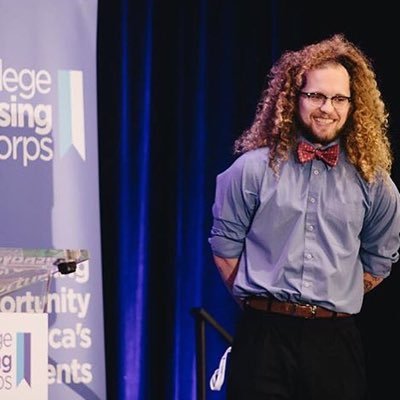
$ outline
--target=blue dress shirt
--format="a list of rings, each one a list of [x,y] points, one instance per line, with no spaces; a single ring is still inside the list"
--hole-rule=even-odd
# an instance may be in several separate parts
[[[341,150],[338,164],[333,168],[316,159],[303,165],[292,154],[289,159],[281,164],[278,178],[268,166],[268,148],[261,148],[243,154],[225,171],[217,176],[215,201],[213,207],[213,224],[209,241],[213,254],[225,258],[239,258],[239,267],[233,287],[233,295],[240,297],[254,295],[273,296],[282,301],[304,302],[319,305],[335,311],[355,314],[360,311],[364,297],[363,272],[368,272],[375,276],[386,277],[390,274],[392,264],[398,261],[400,241],[400,197],[399,192],[390,177],[368,184],[347,160],[345,153]]]

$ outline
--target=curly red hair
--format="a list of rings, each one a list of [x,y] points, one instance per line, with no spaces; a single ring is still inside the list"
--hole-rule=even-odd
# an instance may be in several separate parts
[[[298,51],[286,51],[272,67],[268,76],[269,80],[267,86],[262,93],[261,99],[257,107],[255,118],[249,129],[245,130],[235,142],[234,147],[235,153],[243,153],[253,149],[267,146],[270,150],[270,166],[275,172],[279,173],[279,163],[287,159],[296,142],[297,126],[296,112],[298,93],[304,85],[306,72],[331,63],[343,65],[349,73],[352,103],[352,109],[342,136],[342,141],[349,160],[367,182],[371,182],[382,172],[390,173],[393,160],[390,142],[388,136],[388,114],[377,84],[375,73],[371,63],[367,56],[356,46],[350,42],[341,34],[335,34],[330,38],[314,44],[309,45]]]

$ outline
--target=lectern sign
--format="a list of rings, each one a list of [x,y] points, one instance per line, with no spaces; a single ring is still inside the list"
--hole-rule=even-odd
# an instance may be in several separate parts
[[[48,344],[47,340],[48,324],[48,315],[45,313],[32,314],[28,313],[0,313],[0,399],[5,400],[29,399],[30,400],[48,400],[48,394],[47,361],[48,353]]]
[[[50,284],[53,277],[75,273],[78,266],[89,260],[88,250],[54,249],[38,249],[6,248],[0,247],[0,400],[8,400],[48,400],[49,373],[48,364],[48,339],[49,335],[47,310]]]

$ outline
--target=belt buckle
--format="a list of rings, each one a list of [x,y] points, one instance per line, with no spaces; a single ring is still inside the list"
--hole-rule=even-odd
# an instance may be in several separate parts
[[[315,318],[316,316],[317,310],[317,306],[315,305],[308,305],[308,306],[310,310],[311,314],[310,318]]]

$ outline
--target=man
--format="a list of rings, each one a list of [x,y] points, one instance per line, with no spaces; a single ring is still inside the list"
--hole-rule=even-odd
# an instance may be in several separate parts
[[[391,145],[387,135],[388,117],[371,64],[362,51],[342,35],[337,35],[297,51],[286,52],[271,69],[269,82],[261,98],[253,124],[235,143],[236,153],[241,154],[229,168],[218,176],[213,213],[214,221],[209,240],[217,267],[225,284],[243,308],[228,363],[227,398],[231,400],[353,400],[366,398],[367,394],[364,356],[360,335],[353,316],[361,311],[364,295],[389,275],[393,264],[399,260],[400,196],[390,176],[392,161]]]

